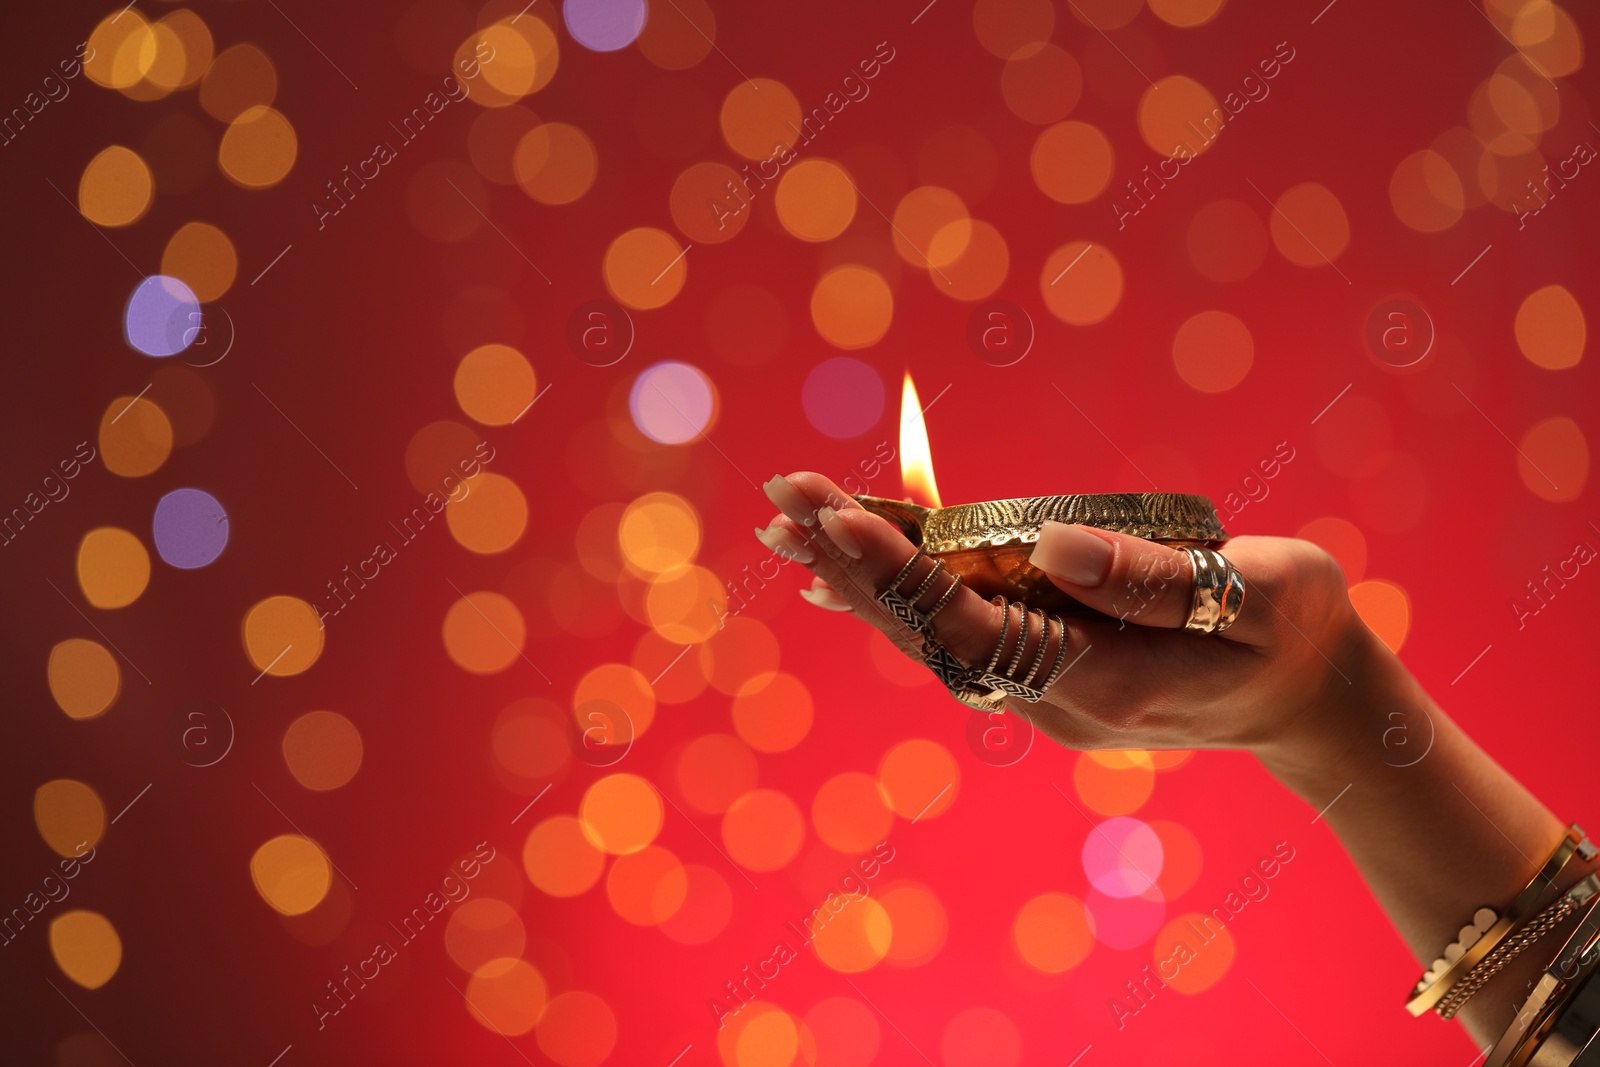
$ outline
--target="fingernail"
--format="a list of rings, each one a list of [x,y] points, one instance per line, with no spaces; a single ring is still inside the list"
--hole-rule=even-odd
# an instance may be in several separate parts
[[[764,529],[756,528],[754,532],[759,541],[774,554],[791,559],[806,565],[813,563],[816,557],[814,551],[803,543],[786,529],[773,525]]]
[[[808,499],[783,476],[777,475],[763,485],[763,490],[773,504],[787,517],[804,526],[814,526],[816,522],[812,507]]]
[[[841,550],[854,559],[861,560],[864,555],[864,549],[856,536],[833,508],[824,506],[816,513],[821,521],[823,530],[830,540]]]
[[[1079,527],[1055,522],[1045,522],[1030,556],[1030,562],[1045,573],[1075,585],[1094,588],[1104,582],[1110,570],[1115,551],[1112,543]]]
[[[834,590],[819,579],[812,588],[799,590],[801,596],[814,605],[827,610],[839,612],[847,612],[853,610],[850,604]]]

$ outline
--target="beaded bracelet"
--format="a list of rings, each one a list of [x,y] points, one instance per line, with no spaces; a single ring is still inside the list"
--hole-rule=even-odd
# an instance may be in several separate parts
[[[1524,921],[1547,889],[1558,878],[1575,854],[1586,863],[1600,853],[1577,824],[1572,824],[1554,852],[1502,915],[1480,931],[1477,922],[1490,909],[1480,908],[1471,924],[1461,929],[1461,938],[1445,952],[1419,980],[1406,1006],[1411,1015],[1418,1016],[1437,1005],[1449,995],[1452,989],[1505,939],[1517,925]],[[1447,954],[1460,944],[1460,953],[1452,960]]]

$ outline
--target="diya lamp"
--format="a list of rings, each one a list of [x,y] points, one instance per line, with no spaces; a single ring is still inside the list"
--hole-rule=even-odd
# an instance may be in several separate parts
[[[1057,588],[1028,558],[1045,521],[1092,526],[1176,546],[1189,545],[1217,548],[1228,539],[1209,498],[1198,495],[1155,492],[1038,496],[942,506],[933,471],[929,440],[915,388],[908,372],[903,386],[900,431],[900,460],[905,500],[895,500],[863,494],[852,497],[863,507],[892,523],[914,544],[920,546],[983,597],[1002,596],[1048,612],[1082,613],[1089,610]]]

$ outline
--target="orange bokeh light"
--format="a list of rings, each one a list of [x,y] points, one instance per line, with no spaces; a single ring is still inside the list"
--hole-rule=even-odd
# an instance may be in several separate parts
[[[1030,166],[1034,182],[1046,196],[1060,203],[1079,204],[1088,202],[1105,190],[1112,176],[1115,156],[1111,143],[1097,127],[1084,122],[1068,121],[1051,126],[1040,133],[1034,144],[1030,157]]]
[[[52,956],[63,973],[76,984],[87,989],[97,989],[110,980],[119,969],[123,954],[121,939],[110,921],[99,913],[83,909],[72,909],[52,918],[49,927],[49,943]]]
[[[1351,603],[1363,621],[1393,653],[1399,651],[1409,631],[1411,614],[1409,600],[1402,588],[1394,583],[1376,579],[1370,579],[1353,584],[1348,591]]]
[[[856,190],[847,171],[831,160],[812,158],[802,160],[786,169],[779,183],[773,202],[780,221],[791,235],[808,242],[829,241],[843,233],[855,217],[857,206]]]
[[[1207,310],[1190,317],[1179,327],[1172,344],[1172,358],[1178,373],[1185,383],[1202,393],[1221,393],[1236,387],[1248,373],[1254,360],[1254,342],[1248,327],[1237,317],[1224,311]]]
[[[1535,495],[1552,502],[1566,502],[1580,496],[1586,483],[1590,462],[1589,451],[1584,433],[1575,421],[1565,416],[1553,416],[1535,424],[1523,434],[1518,451],[1518,471],[1525,486]]]
[[[611,295],[629,308],[646,311],[668,304],[682,289],[687,279],[687,256],[677,240],[664,231],[649,227],[639,227],[625,232],[616,238],[607,249],[602,266],[602,272]]]
[[[723,817],[721,828],[723,844],[734,861],[753,871],[771,871],[780,869],[793,860],[805,838],[805,821],[798,807],[786,794],[773,789],[755,789],[735,800]]]
[[[85,783],[71,779],[56,779],[39,786],[34,795],[33,809],[34,821],[42,839],[58,854],[65,857],[77,857],[98,844],[106,829],[106,810],[97,793]]]
[[[844,772],[823,782],[813,800],[811,812],[813,825],[819,838],[830,847],[841,853],[863,853],[885,839],[894,820],[878,781],[869,775],[857,772]]]
[[[472,1017],[487,1029],[505,1036],[514,1036],[526,1033],[538,1023],[546,1008],[549,987],[542,974],[533,965],[522,959],[499,959],[478,966],[468,980],[464,996],[466,1006]]]
[[[715,244],[730,240],[743,230],[754,213],[748,209],[749,190],[741,181],[739,172],[721,162],[701,162],[684,169],[674,182],[668,200],[674,224],[685,237],[696,243]]]
[[[138,154],[123,146],[113,145],[101,151],[87,165],[80,179],[78,194],[79,210],[90,221],[103,227],[121,227],[129,225],[142,218],[152,202],[154,186],[150,168]]]
[[[811,317],[818,332],[825,340],[839,348],[848,350],[868,347],[878,342],[888,330],[894,313],[894,299],[891,289],[881,274],[867,267],[853,264],[834,268],[822,276],[815,285],[810,302]]]
[[[974,30],[981,45],[993,55],[1002,59],[1009,59],[1020,54],[1024,57],[1037,51],[1051,36],[1055,21],[1054,5],[1047,0],[977,0],[972,15]]]
[[[529,507],[523,492],[513,480],[499,473],[483,472],[467,483],[471,491],[444,510],[448,527],[457,543],[472,552],[487,555],[504,552],[516,545],[528,526]]]
[[[575,687],[572,702],[580,730],[597,726],[608,732],[607,742],[636,738],[648,730],[654,719],[656,699],[647,678],[635,668],[626,664],[612,663],[599,665],[587,672]],[[625,714],[623,722],[603,722],[586,714],[594,702],[603,702]]]
[[[1081,901],[1065,893],[1047,892],[1028,900],[1018,912],[1012,927],[1013,943],[1021,957],[1030,967],[1047,974],[1061,974],[1075,967],[1087,957],[1095,942],[1087,913]]]
[[[683,904],[676,913],[660,924],[661,932],[676,943],[687,945],[704,944],[714,939],[728,926],[733,914],[733,897],[727,881],[718,871],[701,865],[689,864],[684,867],[686,887]]]
[[[120,691],[121,675],[115,658],[106,647],[88,639],[70,638],[56,644],[52,649],[47,664],[48,683],[53,698],[64,713],[75,719],[93,718],[105,712],[115,701]]]
[[[1176,917],[1164,925],[1152,941],[1152,954],[1157,972],[1166,985],[1182,994],[1193,995],[1213,986],[1226,974],[1236,955],[1235,943],[1230,933],[1209,914],[1190,914]]]
[[[1161,79],[1144,92],[1138,107],[1137,122],[1141,136],[1150,148],[1164,156],[1184,162],[1210,149],[1230,117],[1209,90],[1196,80],[1182,75],[1171,75]]]
[[[596,1067],[606,1061],[615,1045],[618,1031],[615,1015],[605,1001],[595,994],[581,990],[571,990],[557,996],[550,1001],[539,1023],[537,1042],[540,1050],[562,1067]]]
[[[1123,293],[1123,272],[1117,258],[1102,245],[1076,240],[1057,248],[1046,260],[1040,276],[1040,290],[1047,307],[1058,319],[1071,325],[1086,326],[1103,321],[1117,308]]]
[[[1147,825],[1156,833],[1162,848],[1162,868],[1155,881],[1155,888],[1163,900],[1173,901],[1194,886],[1203,868],[1203,856],[1199,842],[1188,829],[1174,822],[1154,819]]]
[[[243,643],[251,664],[265,675],[284,677],[302,673],[314,664],[322,652],[325,634],[315,607],[298,597],[278,595],[259,600],[247,613],[242,624]]]
[[[892,941],[885,958],[891,964],[902,967],[920,966],[931,961],[944,946],[948,930],[948,919],[944,906],[930,888],[915,882],[900,882],[885,888],[878,898],[892,923]]]
[[[722,629],[698,649],[699,662],[709,684],[720,693],[735,695],[754,677],[777,671],[782,656],[777,639],[769,627],[758,620],[741,616],[726,618]]]
[[[1076,761],[1074,771],[1074,783],[1079,796],[1088,807],[1102,815],[1124,815],[1132,813],[1144,804],[1153,791],[1155,773],[1152,767],[1132,764],[1124,768],[1113,767],[1087,753],[1082,753]]]
[[[505,901],[490,897],[477,897],[463,902],[451,912],[444,934],[446,952],[455,964],[470,974],[508,969],[521,956],[526,944],[526,929],[515,908]]]
[[[1343,253],[1350,241],[1350,230],[1348,218],[1339,200],[1327,187],[1315,182],[1308,182],[1289,188],[1277,198],[1270,220],[1270,231],[1274,244],[1285,259],[1300,266],[1313,267],[1329,265]]]
[[[815,925],[811,946],[820,960],[831,969],[845,973],[859,973],[870,969],[882,961],[889,952],[894,936],[893,923],[889,913],[879,901],[870,896],[858,900],[840,896],[832,899],[842,904],[836,912],[824,905],[824,917]]]
[[[885,754],[879,765],[877,775],[893,811],[902,817],[916,821],[941,815],[953,805],[960,789],[960,770],[954,758],[944,746],[928,739],[910,739],[896,745]]]
[[[659,846],[651,845],[635,852],[620,856],[613,862],[606,878],[606,893],[613,909],[624,921],[641,926],[658,925],[672,918],[684,904],[689,886],[684,866],[672,852]]]
[[[557,815],[540,822],[530,832],[524,843],[522,858],[524,870],[530,882],[546,894],[557,897],[571,897],[585,892],[598,881],[605,865],[605,854],[591,842],[579,819],[569,815]]]
[[[305,788],[316,791],[326,791],[342,787],[354,777],[363,762],[364,746],[360,732],[350,719],[335,712],[318,710],[299,716],[287,727],[282,740],[283,757],[292,775]]]
[[[673,774],[680,794],[689,807],[706,814],[723,814],[734,801],[757,786],[759,778],[759,763],[750,748],[738,738],[726,734],[714,733],[696,738],[683,748],[676,761]]]
[[[1443,231],[1459,221],[1465,208],[1465,194],[1460,177],[1447,158],[1430,148],[1407,155],[1396,167],[1389,185],[1390,201],[1397,217],[1412,229],[1428,233]]]
[[[123,477],[140,477],[158,470],[170,455],[173,445],[173,427],[165,412],[155,403],[146,397],[118,396],[107,406],[100,424],[98,438],[102,460],[108,470]]]
[[[526,626],[521,613],[512,601],[499,593],[480,591],[467,594],[454,602],[447,611],[441,629],[444,646],[451,660],[464,670],[476,674],[492,674],[505,670],[521,658],[526,634]]]
[[[1586,321],[1581,305],[1566,286],[1551,284],[1536,290],[1523,299],[1514,319],[1514,330],[1519,351],[1532,363],[1547,370],[1561,370],[1576,366],[1581,360],[1586,344]]]
[[[785,672],[778,671],[753,677],[741,686],[732,703],[732,720],[736,731],[743,740],[756,750],[769,753],[788,751],[800,743],[810,731],[814,717],[814,703],[810,692],[801,680]]]
[[[579,815],[584,834],[593,845],[608,853],[622,855],[640,851],[653,842],[663,826],[664,808],[659,794],[647,779],[628,773],[615,773],[599,779],[585,793],[579,807]]]
[[[512,170],[518,184],[528,196],[542,204],[557,206],[575,202],[591,189],[598,172],[598,156],[593,143],[583,131],[570,124],[551,122],[536,125],[521,136],[512,154]]]
[[[722,105],[720,116],[720,129],[729,147],[740,156],[753,161],[767,160],[791,146],[802,121],[800,104],[792,92],[780,82],[766,77],[741,81],[729,91]]]
[[[460,360],[453,381],[454,394],[463,412],[482,425],[509,425],[525,413],[537,395],[537,379],[532,366],[518,349],[502,344],[486,344],[472,350]]]
[[[1042,125],[1058,122],[1069,115],[1080,99],[1084,81],[1082,68],[1070,53],[1050,42],[1009,57],[1001,76],[1001,91],[1006,104],[1015,115],[1027,122]]]

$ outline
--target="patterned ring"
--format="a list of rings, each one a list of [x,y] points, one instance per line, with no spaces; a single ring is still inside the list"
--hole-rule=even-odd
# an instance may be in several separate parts
[[[1032,611],[1023,604],[1017,604],[1020,614],[1017,642],[1005,672],[997,674],[996,667],[1005,654],[1010,625],[1012,603],[999,596],[990,602],[1002,608],[1002,622],[996,644],[985,666],[965,667],[948,648],[933,637],[929,624],[934,616],[952,601],[963,582],[957,575],[928,613],[920,612],[892,586],[879,594],[878,599],[902,621],[923,634],[922,660],[957,701],[987,712],[1003,710],[1007,696],[1036,703],[1065,668],[1067,633],[1063,619],[1038,611],[1039,644],[1023,680],[1018,680],[1017,671],[1025,658]],[[1043,670],[1053,638],[1056,643],[1056,652],[1042,689],[1031,685]]]

